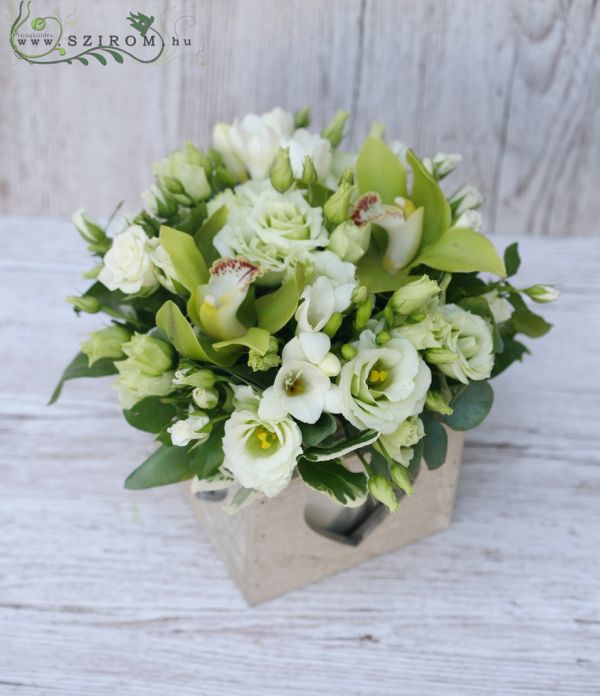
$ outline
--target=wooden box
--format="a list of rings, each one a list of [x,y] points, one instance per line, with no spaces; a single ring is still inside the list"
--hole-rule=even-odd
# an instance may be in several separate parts
[[[260,603],[366,561],[370,558],[395,550],[445,528],[450,524],[462,455],[463,434],[449,431],[447,461],[435,471],[430,471],[423,464],[416,480],[413,495],[402,497],[398,512],[390,514],[383,506],[368,502],[360,508],[350,509],[337,506],[322,495],[313,491],[297,478],[277,497],[260,499],[232,516],[222,510],[218,501],[195,496],[185,487],[187,497],[212,543],[225,562],[229,571],[250,604]]]

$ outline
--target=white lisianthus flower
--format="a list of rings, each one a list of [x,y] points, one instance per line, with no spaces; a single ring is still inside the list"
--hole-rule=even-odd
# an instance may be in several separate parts
[[[316,277],[313,283],[305,288],[302,295],[302,301],[296,312],[297,332],[320,332],[325,326],[334,313],[343,311],[350,306],[353,292],[357,286],[355,275],[356,268],[353,263],[343,262],[335,253],[328,251],[323,251],[311,253],[311,259]]]
[[[253,114],[248,114],[240,120],[236,119],[231,125],[220,123],[216,125],[213,131],[213,146],[223,157],[226,165],[236,176],[240,176],[244,169],[248,171],[252,179],[264,179],[268,178],[271,165],[284,138],[292,137],[293,130],[293,116],[279,107],[271,111],[260,116]]]
[[[289,484],[298,458],[302,452],[302,435],[296,423],[290,418],[284,417],[275,421],[261,418],[257,412],[258,398],[250,387],[236,387],[234,401],[236,409],[225,424],[225,434],[223,440],[224,461],[222,466],[230,471],[241,486],[260,491],[268,497],[273,497],[279,493]]]
[[[353,425],[362,430],[368,428],[377,430],[383,434],[391,434],[398,427],[398,423],[422,411],[431,381],[431,372],[414,347],[408,340],[401,338],[393,338],[382,347],[377,346],[375,335],[369,330],[362,332],[359,340],[357,355],[342,367],[339,382],[339,396],[342,415]]]
[[[444,344],[445,349],[454,353],[456,357],[451,361],[444,361],[438,364],[439,369],[446,375],[466,384],[470,380],[481,380],[486,379],[490,376],[494,363],[493,340],[492,331],[489,323],[481,317],[464,310],[457,305],[449,304],[440,307],[440,311],[446,322],[450,325],[451,331]]]
[[[269,183],[259,195],[245,184],[235,189],[238,200],[238,190],[242,197],[233,207],[234,211],[224,226],[214,238],[213,244],[222,256],[242,256],[263,269],[266,274],[260,279],[263,285],[278,284],[297,263],[307,260],[309,252],[326,245],[328,240],[322,221],[322,210],[310,206],[300,192],[292,190],[282,193],[277,192]]]
[[[178,420],[166,430],[171,436],[172,444],[175,446],[184,447],[193,441],[203,442],[207,440],[210,433],[204,430],[211,420],[204,414],[188,416],[186,419]]]
[[[237,311],[246,297],[251,283],[261,274],[261,269],[244,259],[221,258],[211,267],[209,283],[197,287],[192,299],[195,304],[199,319],[203,329],[210,335],[220,340],[233,339],[244,335],[248,329],[237,319]]]
[[[335,355],[329,352],[330,338],[322,333],[304,333],[292,339],[282,350],[282,365],[275,378],[274,384],[263,392],[258,411],[262,418],[276,420],[290,414],[301,422],[310,423],[316,422],[324,411],[339,412],[337,390],[329,378],[338,374],[341,367],[339,360]]]
[[[504,298],[499,295],[497,290],[493,290],[483,295],[483,298],[487,301],[493,316],[496,323],[499,324],[508,320],[511,318],[513,311],[512,305]]]
[[[282,142],[282,146],[289,149],[289,157],[294,176],[297,180],[302,177],[304,165],[304,161],[307,156],[311,158],[320,181],[325,181],[330,173],[332,164],[332,150],[329,140],[322,138],[318,134],[309,132],[307,129],[302,128],[295,131],[291,138],[284,138]]]
[[[413,455],[413,446],[425,435],[423,424],[418,416],[412,416],[404,421],[391,433],[380,437],[378,442],[382,444],[388,454],[397,462],[405,466],[409,465]]]
[[[150,241],[142,227],[138,225],[132,225],[115,236],[111,247],[104,257],[103,266],[98,276],[98,280],[104,284],[110,291],[119,290],[126,294],[133,294],[154,289],[158,286],[158,282],[153,264],[150,257],[152,246]]]

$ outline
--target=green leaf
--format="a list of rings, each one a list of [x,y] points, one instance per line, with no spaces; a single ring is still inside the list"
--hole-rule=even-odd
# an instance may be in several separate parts
[[[511,323],[517,332],[522,333],[530,337],[535,338],[543,336],[552,328],[551,324],[541,317],[528,309],[518,309],[512,314]]]
[[[424,438],[420,439],[413,448],[413,454],[410,462],[408,466],[408,471],[412,481],[414,482],[419,471],[424,451]]]
[[[438,270],[450,272],[459,272],[466,273],[475,271],[492,273],[499,276],[505,276],[506,272],[503,262],[498,255],[491,241],[484,236],[468,228],[450,228],[437,241],[424,248],[412,265],[424,264]]]
[[[374,192],[379,194],[383,203],[388,204],[394,203],[394,199],[399,196],[406,197],[407,193],[406,181],[407,173],[399,159],[379,138],[369,137],[365,141],[358,156],[356,164],[356,177],[360,193]]]
[[[366,430],[362,432],[359,432],[356,436],[344,439],[343,441],[329,447],[321,448],[310,448],[304,451],[304,456],[307,460],[316,462],[333,460],[348,454],[357,449],[366,447],[378,439],[380,433],[375,430]]]
[[[345,468],[340,461],[336,460],[324,462],[316,462],[301,458],[298,463],[298,472],[305,483],[311,488],[327,496],[335,502],[348,507],[354,507],[360,505],[367,496],[367,476],[363,473],[354,473]]]
[[[294,315],[304,286],[304,273],[302,267],[298,266],[292,276],[282,284],[278,290],[263,296],[256,300],[256,311],[258,319],[258,326],[273,335],[283,328]]]
[[[66,368],[59,382],[54,390],[48,403],[50,405],[56,402],[60,395],[65,382],[69,380],[80,378],[86,378],[101,377],[116,374],[117,370],[113,360],[109,358],[105,358],[98,360],[90,368],[88,362],[88,357],[84,354],[80,352]]]
[[[162,445],[136,469],[129,476],[125,482],[125,487],[134,490],[145,489],[179,482],[192,478],[194,473],[190,465],[190,455],[186,448]]]
[[[313,424],[299,423],[302,434],[303,444],[305,448],[312,447],[317,445],[336,432],[337,428],[337,421],[331,414],[324,412],[317,422]]]
[[[173,421],[176,415],[177,411],[175,406],[160,396],[150,396],[139,401],[131,408],[123,411],[125,418],[130,425],[142,431],[153,433],[159,433]]]
[[[175,225],[175,229],[182,231],[193,236],[200,230],[207,217],[206,205],[203,202],[190,209],[187,215],[179,222]]]
[[[459,431],[465,431],[474,428],[482,422],[490,411],[493,404],[494,396],[493,390],[488,381],[472,381],[465,387],[460,389],[450,403],[453,413],[443,418],[444,423],[454,430]]]
[[[190,466],[196,476],[200,479],[205,479],[210,478],[216,475],[223,463],[224,459],[224,454],[222,444],[222,440],[224,433],[224,421],[221,421],[213,427],[208,439],[203,443],[193,449],[190,453]]]
[[[192,294],[199,285],[205,284],[208,280],[209,276],[206,264],[192,237],[188,234],[167,226],[160,226],[160,242],[170,256],[176,275],[176,279]]]
[[[413,185],[410,197],[415,206],[424,208],[423,236],[422,247],[429,245],[441,238],[450,226],[452,216],[449,204],[443,192],[435,180],[412,151],[408,150],[407,159],[413,171]]]
[[[269,345],[270,333],[263,329],[256,327],[251,327],[244,336],[238,338],[220,341],[213,344],[214,350],[220,350],[232,346],[243,346],[256,351],[261,355],[265,355],[268,350]]]
[[[447,434],[442,424],[433,415],[424,410],[420,417],[423,422],[425,432],[425,436],[423,442],[423,457],[427,465],[428,469],[433,470],[438,468],[444,464],[446,458],[447,448]]]
[[[520,267],[521,261],[518,249],[518,243],[516,242],[509,245],[504,252],[504,261],[507,278],[515,275]]]
[[[511,365],[515,361],[521,361],[524,354],[529,354],[530,352],[526,346],[510,336],[504,335],[503,338],[503,350],[495,356],[495,360],[492,375],[494,377],[500,374]]]
[[[212,214],[197,233],[193,236],[196,245],[206,262],[210,264],[217,259],[219,255],[213,244],[214,237],[223,227],[227,221],[228,213],[228,208],[224,205]]]

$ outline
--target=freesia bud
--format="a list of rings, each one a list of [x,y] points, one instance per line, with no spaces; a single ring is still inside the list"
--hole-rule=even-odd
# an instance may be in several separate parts
[[[343,137],[343,133],[345,125],[351,113],[343,110],[339,110],[332,121],[326,126],[322,132],[322,137],[330,141],[333,148],[337,148]]]
[[[69,296],[64,299],[76,308],[76,310],[92,314],[99,312],[101,308],[101,304],[95,297],[87,296],[81,297],[73,296]]]
[[[453,413],[453,409],[449,406],[449,402],[440,391],[430,390],[427,394],[426,401],[426,405],[429,410],[444,415],[450,415]]]
[[[468,210],[479,208],[483,203],[483,198],[480,192],[471,184],[465,184],[451,197],[449,202],[455,218],[459,218],[462,213]]]
[[[353,188],[350,184],[342,183],[339,188],[325,203],[323,208],[326,217],[330,223],[339,224],[348,219],[350,207],[350,203],[353,192]]]
[[[391,336],[390,332],[389,332],[385,330],[376,335],[376,341],[377,345],[384,345],[391,340],[392,336]]]
[[[306,128],[310,125],[311,115],[311,111],[310,107],[304,107],[304,108],[296,112],[294,116],[294,127],[297,129],[302,128]]]
[[[341,362],[337,356],[330,352],[326,356],[322,362],[318,365],[319,369],[326,375],[329,377],[335,377],[340,373],[341,369]]]
[[[270,170],[270,177],[273,187],[278,191],[283,193],[291,187],[294,181],[294,176],[289,157],[289,149],[282,147],[278,150]]]
[[[352,303],[358,306],[363,304],[367,298],[368,294],[368,290],[366,286],[359,286],[354,289],[352,296]]]
[[[391,477],[394,484],[408,495],[410,496],[413,492],[413,485],[407,470],[404,466],[397,464],[393,464],[390,470]]]
[[[548,285],[536,285],[522,291],[526,294],[535,302],[540,303],[546,303],[555,301],[560,297],[560,293],[554,286]]]
[[[395,512],[399,507],[395,492],[390,482],[384,477],[380,475],[369,477],[368,484],[368,490],[372,497],[384,504],[388,508],[390,512]]]
[[[346,360],[350,360],[354,358],[357,354],[357,348],[351,344],[347,343],[342,345],[341,350],[342,357]]]
[[[390,300],[390,304],[394,312],[407,317],[428,302],[440,292],[440,287],[436,282],[430,279],[426,274],[419,278],[401,287],[395,291]]]
[[[178,386],[190,386],[198,388],[209,389],[214,386],[216,380],[215,376],[210,370],[206,369],[197,370],[192,366],[187,367],[184,363],[175,373],[173,379],[173,385]]]
[[[88,362],[90,367],[96,362],[104,358],[110,358],[115,359],[124,357],[123,345],[129,341],[131,337],[130,331],[121,326],[117,325],[113,325],[104,329],[92,333],[86,341],[81,344],[81,350],[88,358]]]
[[[214,389],[202,387],[195,387],[192,393],[192,398],[195,404],[201,409],[205,409],[209,410],[215,407],[218,402],[218,393]]]
[[[318,174],[314,165],[313,159],[309,156],[305,156],[303,163],[303,168],[301,180],[305,185],[312,185],[318,181]]]
[[[340,185],[343,183],[354,184],[354,173],[352,167],[346,167],[341,176],[339,180]]]
[[[364,303],[357,308],[354,324],[355,328],[359,330],[365,327],[367,323],[371,316],[374,305],[374,295],[369,295]]]

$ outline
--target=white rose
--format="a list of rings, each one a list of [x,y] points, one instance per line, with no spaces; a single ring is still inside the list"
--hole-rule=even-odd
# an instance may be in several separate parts
[[[304,165],[304,161],[306,157],[311,157],[320,181],[325,181],[330,172],[332,164],[332,151],[330,142],[316,134],[303,128],[295,131],[291,138],[284,138],[282,142],[282,146],[288,148],[290,161],[294,176],[298,179],[302,177]]]
[[[209,432],[199,432],[209,424],[210,420],[206,415],[189,416],[188,418],[177,421],[166,430],[171,436],[172,443],[176,446],[183,447],[187,446],[190,442],[195,441],[203,442],[207,440],[209,436]]]
[[[104,257],[104,264],[98,278],[109,290],[113,291],[118,289],[127,294],[133,294],[145,290],[156,287],[158,283],[153,265],[150,256],[152,246],[149,239],[141,226],[132,225],[119,234],[115,236],[111,247]]]
[[[241,486],[260,491],[269,497],[276,496],[289,484],[298,458],[301,454],[302,435],[296,423],[288,417],[276,422],[261,420],[253,409],[233,412],[230,418],[226,421],[223,442],[224,459],[223,466],[230,471]]]
[[[339,393],[341,412],[350,423],[361,430],[371,428],[385,434],[391,434],[402,421],[422,411],[431,381],[430,370],[409,341],[402,338],[393,338],[381,348],[377,346],[374,333],[365,330],[360,337],[357,356],[342,366],[339,383]]]
[[[488,322],[480,316],[471,313],[454,304],[442,305],[440,310],[445,321],[450,325],[451,331],[445,342],[444,348],[456,354],[456,359],[451,362],[444,362],[438,365],[439,369],[446,375],[466,384],[470,380],[481,380],[486,379],[490,376],[494,363],[493,340],[492,331]]]
[[[260,267],[265,273],[258,282],[263,285],[273,285],[279,283],[297,263],[307,260],[309,252],[327,244],[327,234],[322,223],[322,209],[310,206],[299,191],[276,192],[270,185],[257,195],[245,185],[236,188],[236,200],[240,188],[241,200],[237,200],[233,206],[234,213],[228,216],[227,222],[215,237],[213,244],[223,257],[241,256]]]
[[[243,166],[253,179],[264,179],[268,178],[271,165],[284,138],[291,137],[293,130],[293,116],[279,107],[270,112],[259,116],[255,114],[248,114],[240,120],[236,119],[231,126],[224,124],[217,124],[213,132],[213,146],[222,155],[227,166],[234,174],[239,175]]]

